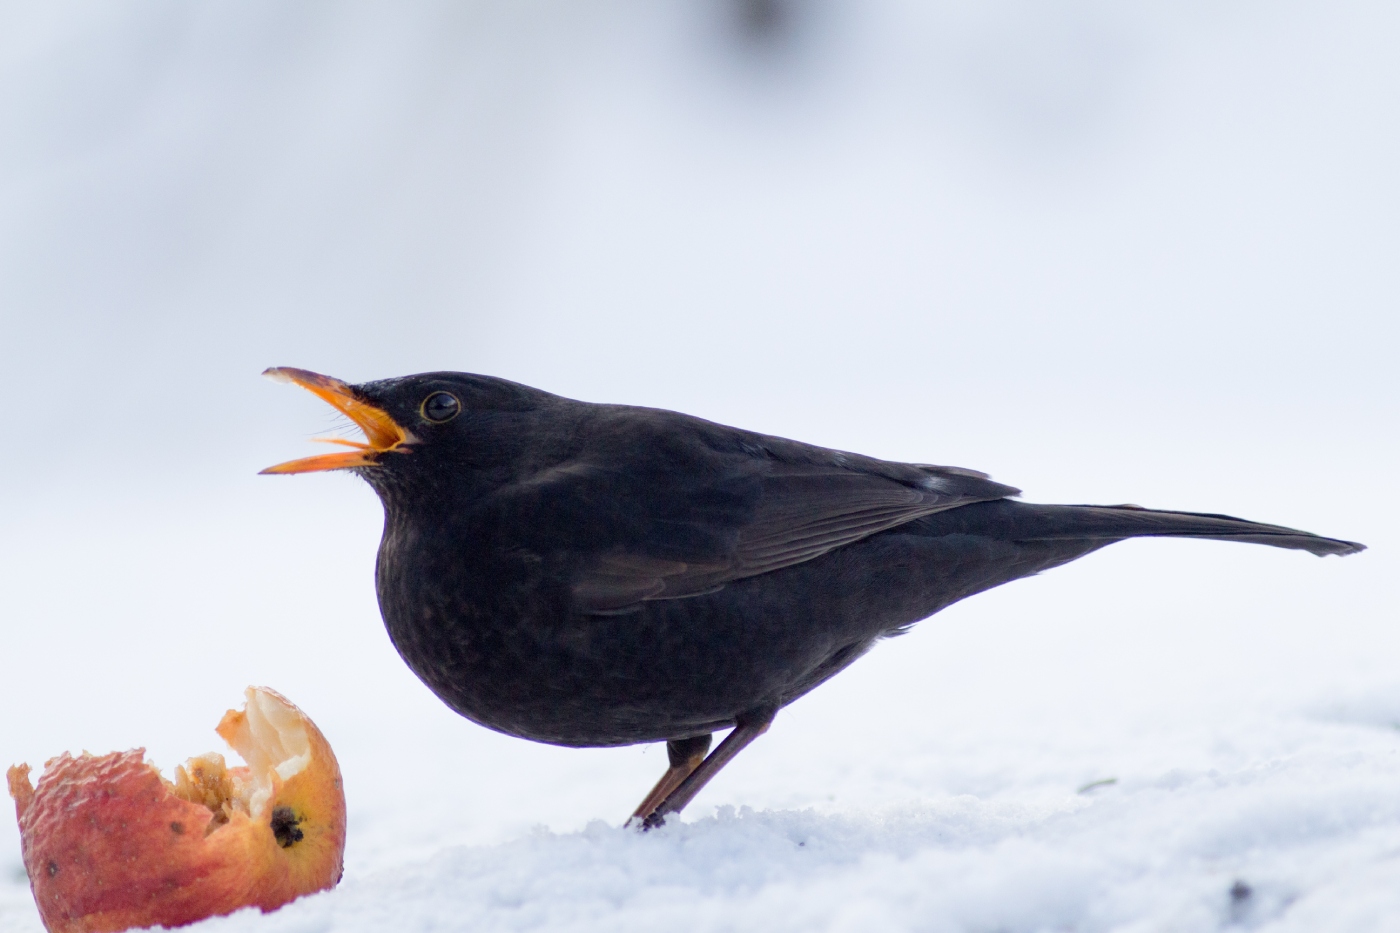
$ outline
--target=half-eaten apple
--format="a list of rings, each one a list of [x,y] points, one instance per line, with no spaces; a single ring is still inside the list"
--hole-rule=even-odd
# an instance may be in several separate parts
[[[144,757],[144,749],[95,756],[63,754],[47,762],[36,787],[30,785],[28,765],[12,766],[6,775],[18,818],[24,863],[42,920],[50,933],[104,933],[154,925],[174,927],[253,905],[269,912],[303,895],[334,887],[342,874],[346,811],[339,766],[321,731],[296,707],[271,689],[249,687],[244,711],[228,710],[216,730],[247,765],[229,768],[215,752],[190,759],[169,782]]]

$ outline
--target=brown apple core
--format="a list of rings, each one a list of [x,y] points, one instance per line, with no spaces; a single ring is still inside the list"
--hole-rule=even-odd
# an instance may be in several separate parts
[[[176,769],[172,790],[177,797],[206,807],[214,814],[206,829],[206,835],[227,824],[235,811],[257,817],[270,804],[274,773],[283,782],[304,769],[310,761],[308,734],[299,717],[268,697],[250,692],[245,712],[228,714],[218,731],[249,766],[229,769],[222,755],[212,752],[192,758]],[[287,849],[304,838],[299,818],[290,807],[274,806],[267,818],[279,845]],[[172,832],[183,833],[185,827],[172,825]]]
[[[206,830],[206,835],[228,822],[233,809],[237,807],[246,813],[246,797],[238,794],[234,779],[227,768],[223,756],[212,752],[188,760],[185,765],[176,767],[173,791],[177,797],[207,807],[214,815]]]

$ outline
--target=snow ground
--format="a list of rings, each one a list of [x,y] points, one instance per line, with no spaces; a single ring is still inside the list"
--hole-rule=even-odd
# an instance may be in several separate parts
[[[919,764],[892,763],[908,785],[903,803],[882,807],[767,809],[728,806],[644,836],[600,819],[572,832],[537,828],[496,845],[454,846],[386,868],[358,872],[353,867],[336,892],[303,900],[269,917],[252,912],[202,924],[210,931],[548,930],[571,931],[730,930],[1182,930],[1373,931],[1393,929],[1400,909],[1399,703],[1367,705],[1362,722],[1276,715],[1110,736],[1098,747],[1032,750],[996,741],[898,751]],[[18,884],[9,884],[0,903],[5,931],[41,930]],[[1115,782],[1077,791],[1072,784],[1087,773]],[[435,811],[453,805],[451,795],[429,805]],[[948,780],[959,768],[987,772]],[[941,790],[916,794],[916,783]],[[405,807],[389,818],[414,818]],[[1162,767],[1172,757],[1187,764]]]
[[[942,796],[893,808],[849,811],[720,809],[719,813],[645,837],[600,821],[573,833],[537,832],[498,846],[448,849],[427,860],[353,879],[336,895],[306,900],[272,918],[236,917],[207,924],[208,930],[421,930],[444,929],[598,931],[705,930],[1005,930],[1385,930],[1400,916],[1400,802],[1395,791],[1400,736],[1389,730],[1295,720],[1234,723],[1233,740],[1204,732],[1152,736],[1152,745],[1212,742],[1205,768],[1124,770],[1115,785],[1080,793],[1025,772],[1001,792]]]

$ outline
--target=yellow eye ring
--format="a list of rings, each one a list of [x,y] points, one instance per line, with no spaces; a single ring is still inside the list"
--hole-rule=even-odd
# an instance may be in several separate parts
[[[420,413],[425,420],[435,423],[444,423],[451,420],[461,412],[461,404],[458,398],[449,393],[440,391],[431,394],[425,399],[420,407]]]

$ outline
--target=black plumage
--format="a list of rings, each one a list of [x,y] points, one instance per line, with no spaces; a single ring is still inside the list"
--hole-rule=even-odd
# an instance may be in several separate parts
[[[965,597],[1070,561],[1115,541],[1142,536],[1196,537],[1265,544],[1323,555],[1356,553],[1362,545],[1225,516],[1149,510],[1133,506],[1038,505],[1014,501],[1018,491],[968,469],[890,462],[749,432],[662,410],[574,401],[504,380],[460,373],[433,373],[350,386],[301,370],[270,371],[310,388],[365,426],[370,443],[354,450],[271,468],[272,473],[353,468],[379,493],[387,517],[376,570],[380,608],[394,645],[413,671],[452,709],[481,725],[527,739],[575,747],[669,741],[673,767],[636,814],[651,825],[685,804],[712,774],[767,726],[775,711],[843,669],[875,643]],[[700,768],[710,732],[740,726]]]

